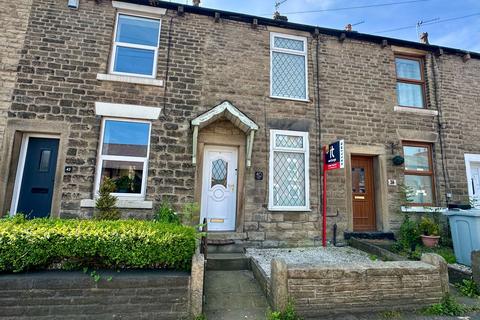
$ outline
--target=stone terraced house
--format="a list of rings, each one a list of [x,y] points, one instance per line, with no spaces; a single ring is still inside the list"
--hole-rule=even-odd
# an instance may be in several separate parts
[[[166,197],[177,207],[195,201],[201,206],[199,222],[207,218],[212,237],[254,245],[275,246],[318,243],[321,238],[322,146],[342,138],[345,142],[345,168],[328,172],[328,235],[331,240],[333,224],[337,225],[340,239],[345,231],[397,231],[403,215],[399,212],[402,184],[414,190],[413,205],[403,209],[419,212],[449,204],[466,203],[480,193],[480,93],[480,54],[461,50],[346,31],[321,28],[229,12],[153,0],[80,0],[78,8],[67,6],[67,0],[2,1],[0,38],[0,209],[4,213],[24,212],[36,217],[91,218],[95,199],[103,176],[115,180],[118,205],[126,217],[148,218]]]

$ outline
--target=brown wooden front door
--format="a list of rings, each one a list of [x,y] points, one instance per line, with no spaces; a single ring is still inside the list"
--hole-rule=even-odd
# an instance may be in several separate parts
[[[373,158],[366,156],[352,156],[351,160],[352,176],[352,190],[353,212],[353,231],[376,231],[375,207],[373,171]]]

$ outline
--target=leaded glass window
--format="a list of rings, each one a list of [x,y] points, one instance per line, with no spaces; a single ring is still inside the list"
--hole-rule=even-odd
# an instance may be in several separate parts
[[[211,187],[213,187],[216,185],[221,185],[225,187],[226,189],[227,185],[227,180],[228,164],[225,160],[221,159],[218,159],[212,162],[212,172],[211,183]]]
[[[271,36],[271,97],[305,100],[308,99],[307,94],[307,45],[306,38],[272,33]]]
[[[271,130],[270,171],[269,186],[270,184],[269,206],[269,210],[300,211],[309,209],[309,201],[308,188],[309,184],[308,175],[308,132],[303,132],[275,130]]]

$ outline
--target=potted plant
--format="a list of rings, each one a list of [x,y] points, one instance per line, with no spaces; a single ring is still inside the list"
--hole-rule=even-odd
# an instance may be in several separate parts
[[[426,217],[422,217],[420,222],[419,225],[419,230],[421,234],[421,236],[422,242],[424,246],[429,248],[437,246],[440,238],[439,233],[439,225],[432,218]]]

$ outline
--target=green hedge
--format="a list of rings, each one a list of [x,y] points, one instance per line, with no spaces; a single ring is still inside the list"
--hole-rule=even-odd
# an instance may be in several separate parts
[[[148,221],[128,220],[112,221],[41,219],[26,220],[20,217],[0,219],[0,272],[17,272],[55,267],[65,269],[77,269],[85,267],[123,269],[130,268],[152,268],[189,269],[192,256],[195,250],[196,238],[195,230],[191,227]]]

